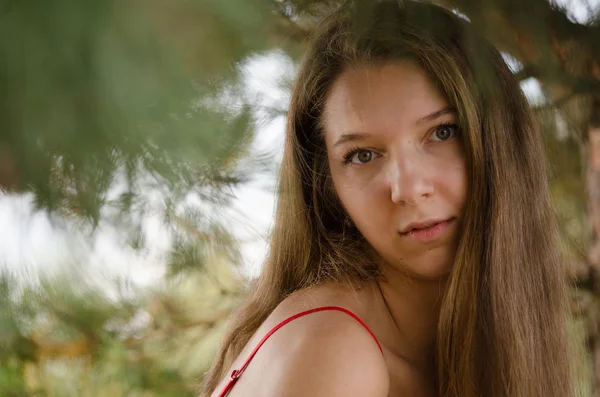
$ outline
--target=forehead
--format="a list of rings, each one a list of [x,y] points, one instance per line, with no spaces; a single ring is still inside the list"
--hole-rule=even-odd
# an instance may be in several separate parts
[[[449,105],[444,96],[425,72],[410,60],[376,66],[358,66],[347,70],[335,81],[325,102],[323,118],[326,134],[336,136],[349,130],[361,130],[351,132],[369,132],[396,129],[403,125],[414,123],[422,117]]]

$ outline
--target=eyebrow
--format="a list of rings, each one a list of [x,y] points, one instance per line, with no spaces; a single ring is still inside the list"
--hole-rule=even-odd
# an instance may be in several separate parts
[[[421,118],[417,121],[417,124],[424,122],[432,121],[444,115],[452,113],[456,114],[456,110],[454,106],[450,105],[447,106],[437,111],[425,116]]]
[[[428,115],[422,117],[415,123],[419,124],[425,122],[430,122],[444,115],[452,113],[456,113],[456,109],[450,105],[443,108]],[[348,142],[355,141],[359,141],[368,138],[370,135],[366,133],[348,133],[343,135],[334,143],[333,148],[334,148]]]
[[[343,144],[347,142],[356,141],[358,141],[366,138],[370,135],[366,133],[346,133],[348,134],[343,134],[335,143],[333,146],[334,148]]]

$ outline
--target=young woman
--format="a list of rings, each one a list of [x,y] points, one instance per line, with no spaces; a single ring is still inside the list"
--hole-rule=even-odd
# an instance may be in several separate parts
[[[565,284],[559,258],[541,138],[522,92],[499,52],[472,31],[468,22],[439,6],[404,0],[347,4],[319,24],[302,63],[290,104],[277,211],[269,256],[247,302],[234,317],[220,354],[205,381],[205,396],[252,397],[332,396],[561,397],[572,395],[566,333]]]

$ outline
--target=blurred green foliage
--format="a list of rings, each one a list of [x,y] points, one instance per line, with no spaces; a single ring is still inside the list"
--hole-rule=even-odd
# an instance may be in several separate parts
[[[250,103],[237,92],[240,88],[240,62],[253,52],[264,50],[269,23],[267,4],[264,0],[192,1],[161,1],[111,0],[90,3],[73,0],[58,0],[53,2],[3,1],[0,10],[0,146],[5,174],[0,186],[9,191],[34,192],[38,207],[83,217],[98,223],[103,206],[110,205],[127,211],[145,189],[140,176],[172,192],[188,193],[201,188],[208,177],[215,183],[231,184],[235,177],[227,178],[228,162],[244,151],[252,131]],[[124,185],[120,196],[108,202],[107,191],[116,183]],[[222,181],[208,173],[220,169]]]
[[[111,299],[106,293],[88,284],[80,277],[49,279],[39,287],[17,290],[15,280],[7,276],[1,280],[0,315],[3,320],[0,339],[0,395],[87,396],[192,396],[196,394],[201,374],[205,372],[212,361],[225,320],[244,294],[244,284],[228,262],[215,256],[213,260],[212,276],[207,278],[207,271],[188,272],[185,277],[171,279],[162,286],[143,291],[119,293],[119,282],[112,283]]]

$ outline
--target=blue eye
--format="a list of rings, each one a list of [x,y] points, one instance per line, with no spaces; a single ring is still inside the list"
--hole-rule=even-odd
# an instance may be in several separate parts
[[[433,132],[432,136],[434,141],[445,141],[450,139],[457,135],[458,130],[458,126],[455,124],[442,124],[437,127]]]

